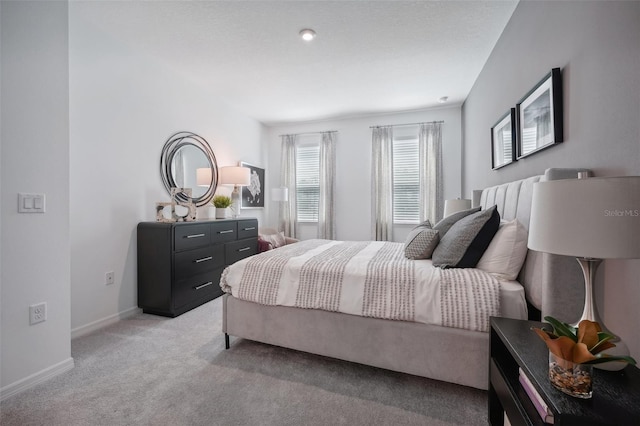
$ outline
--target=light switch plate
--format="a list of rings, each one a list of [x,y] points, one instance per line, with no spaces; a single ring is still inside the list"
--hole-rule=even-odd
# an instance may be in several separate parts
[[[45,194],[23,193],[18,193],[18,213],[45,213]]]

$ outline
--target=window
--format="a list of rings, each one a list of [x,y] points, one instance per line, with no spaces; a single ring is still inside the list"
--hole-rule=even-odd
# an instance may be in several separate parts
[[[319,185],[319,177],[320,149],[319,145],[302,145],[296,147],[296,176],[297,216],[298,222],[318,222],[318,208],[320,188]]]
[[[398,224],[407,223],[418,223],[420,218],[420,207],[419,203],[420,197],[419,168],[420,164],[419,157],[418,139],[414,137],[407,137],[403,138],[394,138],[393,143],[393,222]]]

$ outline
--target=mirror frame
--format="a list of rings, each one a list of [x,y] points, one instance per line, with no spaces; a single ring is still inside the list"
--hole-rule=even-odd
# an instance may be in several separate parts
[[[163,183],[168,193],[171,194],[171,188],[177,187],[172,171],[173,160],[178,151],[182,148],[189,145],[193,146],[201,150],[205,156],[212,170],[211,176],[211,183],[207,191],[202,196],[194,198],[189,197],[182,192],[176,193],[176,199],[181,202],[192,202],[198,207],[203,206],[210,202],[214,195],[219,181],[219,172],[216,157],[207,141],[202,137],[194,133],[188,132],[178,132],[171,136],[165,143],[162,149],[160,164],[160,172]]]

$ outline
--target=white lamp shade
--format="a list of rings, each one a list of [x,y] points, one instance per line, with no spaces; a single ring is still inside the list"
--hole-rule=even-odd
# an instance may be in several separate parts
[[[225,167],[220,167],[220,184],[237,185],[241,185],[245,186],[250,184],[250,169],[245,167],[237,166],[229,166]]]
[[[288,201],[288,188],[284,187],[279,187],[277,188],[273,188],[271,191],[271,196],[273,201],[285,202]]]
[[[618,258],[640,258],[640,176],[629,176],[625,177],[612,177],[560,180],[534,183],[528,244],[529,248],[538,251],[578,257],[599,259]]]
[[[459,211],[467,210],[471,208],[471,199],[451,199],[449,200],[445,200],[444,212],[443,216],[446,217],[450,215]]]
[[[196,171],[196,181],[198,186],[208,187],[211,186],[212,182],[212,169],[208,167],[206,168],[197,168]]]

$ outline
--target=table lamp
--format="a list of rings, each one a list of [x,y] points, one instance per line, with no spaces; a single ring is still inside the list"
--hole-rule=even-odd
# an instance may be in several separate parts
[[[444,210],[443,217],[446,217],[450,215],[459,211],[467,210],[471,208],[471,199],[463,199],[457,198],[459,199],[453,199],[445,200]]]
[[[239,217],[240,199],[240,186],[245,186],[250,184],[250,169],[245,167],[237,166],[220,167],[220,184],[233,185],[235,186],[231,195],[233,216],[235,218]]]
[[[282,225],[281,227],[283,213],[282,211],[284,203],[288,201],[289,197],[288,196],[288,187],[283,187],[272,188],[271,193],[271,199],[279,203],[278,214],[278,225],[277,230],[281,232]]]
[[[640,176],[610,177],[592,177],[580,176],[580,178],[534,183],[528,243],[528,247],[533,250],[561,255],[575,256],[582,269],[585,281],[585,302],[581,318],[576,324],[585,319],[598,322],[604,331],[610,332],[600,318],[596,307],[593,290],[597,268],[603,259],[627,259],[640,258]],[[615,341],[616,346],[615,355],[629,355],[627,347],[618,337]],[[616,364],[625,365],[622,363],[608,363],[600,365]]]

